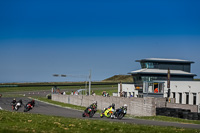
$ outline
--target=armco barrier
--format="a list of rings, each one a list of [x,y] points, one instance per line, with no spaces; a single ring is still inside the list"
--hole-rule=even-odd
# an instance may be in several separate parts
[[[93,101],[97,101],[98,105],[98,109],[102,110],[103,108],[107,107],[112,104],[110,103],[115,103],[115,107],[118,108],[124,105],[125,104],[129,105],[128,106],[127,114],[129,114],[137,116],[155,116],[156,114],[155,98],[148,97],[142,98],[133,98],[135,97],[127,98],[114,97],[112,96],[110,97],[94,96],[72,95],[68,95],[52,94],[52,100],[75,105],[88,107]]]

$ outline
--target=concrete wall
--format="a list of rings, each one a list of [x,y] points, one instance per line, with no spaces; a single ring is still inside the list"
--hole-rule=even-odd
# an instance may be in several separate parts
[[[124,105],[125,104],[129,105],[128,106],[127,114],[129,114],[137,116],[155,116],[156,113],[155,98],[148,97],[142,98],[133,98],[135,97],[128,98],[112,97],[92,96],[72,95],[68,95],[52,94],[52,100],[71,104],[75,105],[88,107],[93,101],[97,101],[98,105],[98,109],[102,110],[103,108],[107,107],[112,104],[110,103],[115,103],[115,105],[116,109]]]

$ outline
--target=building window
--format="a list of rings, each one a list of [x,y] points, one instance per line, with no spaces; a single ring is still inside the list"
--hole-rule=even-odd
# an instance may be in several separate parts
[[[152,69],[154,68],[154,63],[150,62],[141,62],[141,66],[143,70],[145,68]]]
[[[146,93],[163,93],[164,87],[164,82],[144,82],[143,92]]]
[[[193,105],[196,105],[196,93],[193,93]]]
[[[189,93],[186,93],[186,104],[189,104]]]
[[[163,91],[164,89],[164,83],[159,83],[159,92],[161,93],[165,92]]]
[[[182,104],[182,93],[179,93],[179,104]]]
[[[173,98],[177,98],[175,96],[175,92],[172,92],[173,96]]]

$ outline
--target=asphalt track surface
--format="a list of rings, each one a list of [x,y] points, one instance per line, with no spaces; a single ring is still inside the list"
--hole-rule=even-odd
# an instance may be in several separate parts
[[[184,124],[172,122],[155,121],[151,120],[143,120],[139,119],[127,118],[126,117],[121,120],[115,119],[101,118],[100,119],[99,114],[95,114],[93,118],[83,117],[82,118],[82,113],[83,111],[74,110],[74,109],[65,108],[57,106],[42,102],[38,101],[36,101],[35,107],[27,113],[41,114],[55,116],[60,116],[64,117],[77,118],[95,120],[102,120],[116,122],[128,123],[135,124],[149,125],[162,126],[170,126],[174,127],[187,128],[200,129],[200,125],[196,124]],[[10,104],[12,100],[12,98],[0,98],[0,108],[5,109],[3,110],[13,111],[11,106]],[[31,99],[29,99],[24,97],[22,98],[17,98],[16,100],[22,99],[24,105],[25,104]],[[19,112],[23,112],[24,108],[22,107],[17,111]]]

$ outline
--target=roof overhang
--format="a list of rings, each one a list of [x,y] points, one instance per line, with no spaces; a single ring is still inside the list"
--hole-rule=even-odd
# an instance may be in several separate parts
[[[160,62],[173,63],[195,63],[192,61],[178,59],[172,59],[158,58],[145,58],[147,59],[136,60],[136,62]]]
[[[142,74],[155,75],[167,75],[168,74],[168,70],[156,69],[139,69],[141,70],[132,71],[127,74],[131,74],[134,75],[138,74]],[[189,76],[198,76],[196,74],[190,73],[184,71],[178,70],[170,70],[170,75],[174,75]]]

